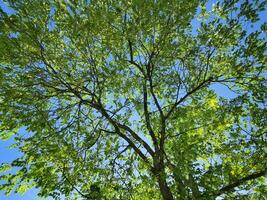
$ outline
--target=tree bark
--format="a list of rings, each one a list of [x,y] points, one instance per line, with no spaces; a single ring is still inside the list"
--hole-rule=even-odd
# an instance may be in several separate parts
[[[165,172],[160,172],[162,173],[158,174],[157,179],[160,189],[161,194],[164,200],[174,200],[174,198],[170,189],[168,185],[167,184],[166,179],[164,173]]]
[[[158,184],[160,189],[160,192],[163,198],[163,200],[174,200],[173,194],[172,193],[168,185],[166,180],[165,165],[163,156],[163,151],[157,151],[155,152],[155,156],[153,159],[153,165],[152,172],[155,176],[157,179]]]

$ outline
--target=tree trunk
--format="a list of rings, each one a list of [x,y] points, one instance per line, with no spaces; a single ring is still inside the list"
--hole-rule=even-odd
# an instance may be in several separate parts
[[[161,194],[164,200],[174,200],[173,196],[170,189],[167,184],[166,180],[165,180],[164,176],[160,175],[158,177],[158,181],[160,189]]]
[[[153,165],[152,172],[155,176],[157,179],[158,184],[160,189],[160,192],[163,198],[163,200],[174,200],[173,194],[172,193],[168,185],[166,179],[165,166],[163,152],[164,151],[156,150],[156,155],[153,160]]]
[[[157,179],[160,189],[161,194],[164,200],[174,200],[174,198],[170,189],[168,185],[167,184],[164,172],[162,172],[158,174]]]

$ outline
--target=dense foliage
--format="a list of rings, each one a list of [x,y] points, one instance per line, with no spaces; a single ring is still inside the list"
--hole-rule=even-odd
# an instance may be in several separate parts
[[[266,186],[266,113],[266,21],[260,17],[265,11],[266,0],[226,0],[222,1],[178,0],[79,0],[53,0],[48,1],[28,0],[6,0],[9,10],[0,10],[0,139],[16,138],[13,148],[19,148],[24,155],[10,163],[3,163],[0,168],[2,172],[0,189],[5,190],[7,194],[13,191],[23,193],[29,188],[36,187],[40,189],[39,195],[43,197],[51,196],[55,199],[166,199],[214,199],[218,197],[230,199],[263,199],[267,193]],[[20,134],[23,128],[27,133]]]

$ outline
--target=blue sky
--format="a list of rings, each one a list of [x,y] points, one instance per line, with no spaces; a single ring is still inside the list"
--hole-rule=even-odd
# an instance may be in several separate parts
[[[21,155],[19,151],[15,149],[11,149],[7,148],[15,141],[12,138],[6,141],[1,141],[0,139],[0,163],[5,162],[9,162],[17,158]],[[22,196],[21,195],[12,193],[10,196],[6,196],[3,192],[0,191],[0,200],[36,200],[37,198],[37,194],[38,190],[37,189],[33,189],[28,191]],[[237,95],[227,89],[227,87],[223,86],[216,84],[218,85],[213,85],[212,88],[221,96],[232,98],[236,96]],[[4,4],[2,0],[0,0],[0,7],[1,7],[8,13],[12,13],[12,10],[11,10]],[[261,17],[261,21],[264,20],[264,13],[262,13]],[[21,134],[25,134],[25,130],[21,130]]]
[[[0,139],[0,163],[9,162],[10,162],[22,155],[21,154],[17,149],[12,149],[8,147],[15,142],[13,138],[10,138],[10,139],[6,141],[1,141]],[[36,200],[38,199],[37,192],[38,194],[38,190],[36,189],[32,189],[28,191],[22,196],[19,194],[12,193],[11,195],[7,196],[3,193],[5,192],[0,191],[0,200]],[[21,129],[20,134],[25,134],[25,130],[23,129]],[[40,197],[39,199],[41,199]],[[42,199],[44,199],[43,197]],[[48,200],[48,198],[46,199]]]
[[[12,138],[6,141],[1,141],[0,139],[0,163],[5,162],[10,162],[15,159],[19,157],[21,155],[19,151],[15,149],[12,149],[8,148],[14,141]],[[16,194],[12,193],[11,195],[7,196],[3,193],[5,192],[0,191],[0,199],[3,200],[36,200],[37,198],[37,194],[38,190],[37,189],[33,189],[28,191],[22,196],[20,194]],[[22,134],[24,132],[23,130]]]

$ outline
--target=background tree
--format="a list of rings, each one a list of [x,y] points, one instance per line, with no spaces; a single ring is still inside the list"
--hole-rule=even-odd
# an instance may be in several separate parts
[[[51,196],[57,199],[188,199],[214,199],[219,196],[240,199],[252,198],[260,199],[267,193],[265,185],[266,161],[266,128],[266,82],[264,74],[266,69],[266,21],[260,19],[259,12],[265,12],[266,0],[228,0],[216,2],[178,0],[141,0],[43,1],[7,0],[7,4],[14,11],[11,15],[0,9],[0,127],[2,140],[14,135],[16,142],[13,146],[19,148],[24,155],[9,164],[2,164],[1,168],[3,172],[13,168],[17,169],[16,173],[3,173],[1,189],[9,193],[13,190],[22,193],[30,187],[40,188],[39,196]],[[24,127],[28,134],[22,135],[17,132]],[[222,85],[232,96],[223,95]]]

